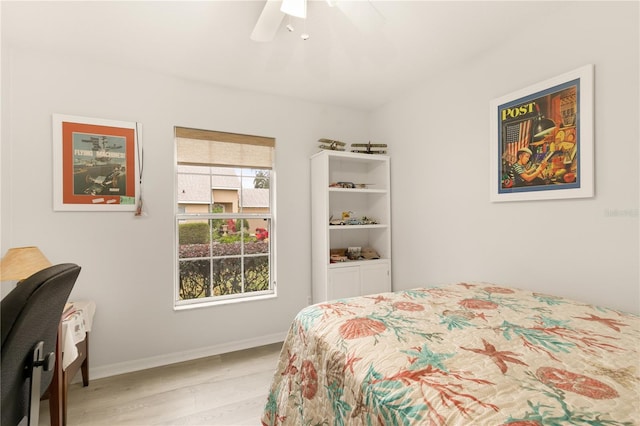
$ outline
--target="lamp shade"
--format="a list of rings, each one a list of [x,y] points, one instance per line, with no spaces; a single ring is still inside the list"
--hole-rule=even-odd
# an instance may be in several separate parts
[[[0,262],[0,281],[21,280],[27,278],[35,273],[52,265],[51,263],[36,246],[12,248],[10,248]]]

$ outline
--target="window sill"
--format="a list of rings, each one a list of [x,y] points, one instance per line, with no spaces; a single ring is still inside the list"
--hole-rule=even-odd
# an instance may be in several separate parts
[[[277,294],[275,293],[257,296],[249,297],[243,297],[233,298],[221,300],[213,300],[204,302],[200,302],[177,305],[173,307],[174,311],[182,311],[216,306],[233,304],[240,303],[245,303],[249,302],[260,301],[277,298]]]

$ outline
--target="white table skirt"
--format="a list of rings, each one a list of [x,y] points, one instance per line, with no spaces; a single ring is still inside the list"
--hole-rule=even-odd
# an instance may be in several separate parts
[[[96,305],[94,301],[86,300],[81,300],[70,302],[73,306],[73,310],[62,319],[62,366],[64,370],[78,357],[77,343],[85,339],[86,333],[91,331],[93,319],[95,313]]]

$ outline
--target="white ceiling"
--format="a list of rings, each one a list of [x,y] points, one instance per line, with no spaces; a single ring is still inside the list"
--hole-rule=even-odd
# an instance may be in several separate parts
[[[213,84],[287,96],[333,105],[369,110],[383,104],[396,95],[408,90],[415,84],[456,66],[462,66],[526,30],[545,30],[541,14],[563,13],[564,8],[577,6],[577,2],[466,1],[361,1],[333,0],[333,8],[324,0],[309,0],[307,20],[285,17],[273,42],[253,42],[249,37],[265,3],[261,1],[107,1],[38,2],[1,1],[3,43],[81,56],[94,60],[138,67]],[[299,37],[304,31],[311,36],[306,42]],[[284,27],[289,23],[296,29],[291,33]]]

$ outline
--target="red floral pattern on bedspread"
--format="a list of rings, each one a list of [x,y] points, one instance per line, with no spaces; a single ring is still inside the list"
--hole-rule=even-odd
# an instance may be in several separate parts
[[[640,425],[640,317],[548,295],[488,284],[463,283],[443,287],[423,288],[340,300],[309,306],[298,313],[285,341],[262,418],[262,425],[494,425],[527,426],[560,425]]]
[[[382,322],[367,318],[355,318],[347,320],[340,326],[339,331],[342,338],[347,339],[354,339],[376,335],[384,331],[387,327]]]

